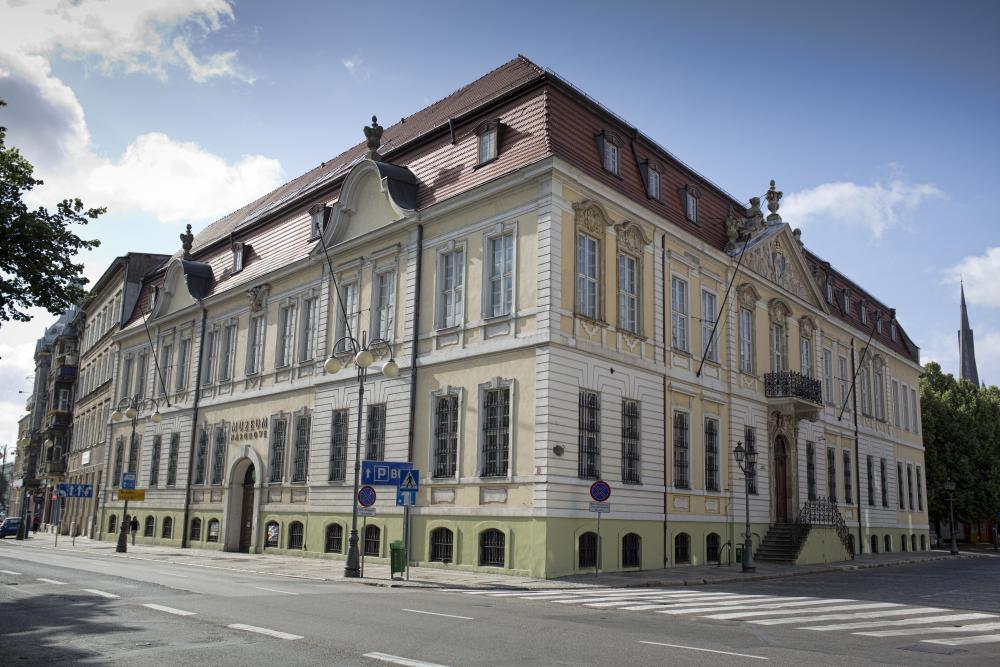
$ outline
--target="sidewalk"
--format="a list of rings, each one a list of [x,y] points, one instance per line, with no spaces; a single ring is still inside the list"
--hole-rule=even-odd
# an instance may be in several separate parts
[[[388,564],[366,563],[363,579],[344,579],[343,574],[344,561],[269,554],[262,555],[136,544],[129,545],[127,554],[116,554],[114,544],[77,537],[75,547],[68,536],[61,536],[57,547],[54,535],[39,532],[23,542],[6,539],[0,542],[0,548],[30,548],[63,551],[95,556],[144,560],[231,571],[327,581],[345,581],[370,585],[442,588],[466,588],[531,589],[609,587],[619,588],[692,586],[786,578],[813,574],[912,564],[937,560],[983,557],[983,554],[963,553],[958,557],[950,556],[947,551],[912,552],[890,554],[866,554],[847,562],[801,566],[758,562],[755,574],[743,574],[739,565],[717,567],[713,565],[678,567],[635,572],[583,574],[549,580],[428,567],[410,567],[410,580],[390,579]]]

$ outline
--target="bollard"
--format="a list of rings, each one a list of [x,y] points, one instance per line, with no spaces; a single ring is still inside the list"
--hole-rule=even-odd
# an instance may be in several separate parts
[[[77,531],[76,528],[76,523],[75,521],[71,523],[71,545],[75,547],[75,539]]]

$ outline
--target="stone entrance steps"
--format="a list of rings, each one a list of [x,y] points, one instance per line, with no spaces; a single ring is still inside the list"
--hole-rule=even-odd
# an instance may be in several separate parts
[[[778,563],[794,563],[810,531],[810,526],[806,524],[790,523],[782,523],[771,525],[761,544],[754,555],[756,561]]]

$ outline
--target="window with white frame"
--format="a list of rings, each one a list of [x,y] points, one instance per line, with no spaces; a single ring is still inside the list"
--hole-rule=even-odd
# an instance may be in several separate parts
[[[707,417],[704,424],[705,472],[705,487],[706,491],[716,492],[720,491],[719,439],[719,422],[716,418]]]
[[[641,483],[641,416],[640,401],[628,399],[622,399],[622,481],[628,483]]]
[[[464,248],[459,248],[448,252],[441,253],[439,260],[439,328],[457,327],[463,323],[464,287]]]
[[[909,404],[907,399],[908,389],[907,385],[903,384],[901,388],[902,396],[902,402],[901,400],[903,416],[902,423],[904,429],[909,431],[910,429]]]
[[[844,314],[848,316],[850,315],[850,296],[848,290],[845,289],[842,293],[841,307]]]
[[[784,370],[786,362],[785,357],[785,330],[784,326],[778,323],[772,322],[770,328],[771,355],[773,372],[780,372]]]
[[[332,481],[342,481],[346,479],[346,469],[349,422],[349,410],[345,409],[333,410],[332,416],[330,465],[328,479]]]
[[[740,368],[742,372],[749,374],[753,373],[753,315],[751,310],[747,308],[740,308],[739,313],[740,347]]]
[[[222,334],[221,346],[219,358],[219,368],[218,373],[220,381],[228,381],[232,379],[234,372],[237,335],[237,330],[238,326],[236,322],[231,322],[224,327]]]
[[[619,310],[618,325],[620,329],[633,333],[639,333],[639,285],[638,262],[634,256],[624,253],[620,253],[618,259],[618,304]]]
[[[812,348],[812,341],[807,337],[800,337],[800,364],[802,376],[813,377]]]
[[[513,300],[513,268],[514,234],[510,232],[488,239],[488,258],[489,264],[487,294],[487,305],[485,314],[490,317],[496,317],[510,314]]]
[[[698,222],[698,199],[697,194],[690,189],[685,190],[685,214],[687,219],[692,222]]]
[[[315,330],[317,323],[317,315],[318,299],[314,297],[308,297],[303,299],[302,304],[302,308],[300,320],[299,357],[300,362],[309,360],[313,358],[315,353]]]
[[[588,234],[577,233],[577,271],[576,304],[577,313],[584,316],[595,320],[599,318],[599,296],[600,292],[599,279],[599,241]]]
[[[833,402],[834,398],[833,388],[834,386],[833,379],[832,351],[828,349],[822,349],[824,381],[824,397],[827,402]]]
[[[366,438],[366,454],[365,458],[369,460],[384,460],[385,454],[386,410],[386,403],[369,405],[367,409]]]
[[[876,418],[880,420],[885,420],[884,389],[884,365],[880,362],[876,362],[874,374],[873,393],[874,410]]]
[[[224,426],[215,427],[215,434],[212,455],[211,484],[216,485],[222,485],[225,466],[227,442],[226,441],[226,430]]]
[[[478,136],[478,163],[483,164],[497,158],[498,152],[498,127],[495,123],[483,130]]]
[[[871,415],[871,387],[869,371],[867,365],[863,365],[860,371],[858,381],[860,385],[860,396],[862,404],[862,414],[867,415]]]
[[[849,390],[849,371],[847,358],[843,356],[838,356],[839,372],[839,399],[841,406],[846,406],[846,410],[850,410],[850,406],[847,401]]]
[[[676,350],[689,351],[688,340],[688,286],[686,281],[674,275],[671,279],[671,337],[672,347]]]
[[[275,368],[281,368],[288,366],[292,362],[294,315],[294,306],[289,303],[279,306],[277,329],[275,357]]]
[[[394,270],[376,273],[374,277],[373,294],[372,337],[391,341],[393,336],[395,305],[395,296],[396,274]]]
[[[457,394],[447,394],[435,397],[435,423],[433,461],[433,478],[453,478],[456,473],[458,449],[458,438],[459,398]]]
[[[141,398],[145,397],[146,383],[146,375],[148,364],[148,352],[144,350],[138,354],[137,359],[135,386],[135,394]]]
[[[858,312],[860,321],[862,325],[867,325],[868,319],[868,314],[865,301],[862,300],[858,302]]]
[[[703,289],[701,300],[701,336],[704,355],[708,361],[718,362],[718,342],[713,333],[715,322],[717,316],[716,307],[717,300],[715,294]]]
[[[578,477],[585,479],[600,479],[600,395],[596,392],[582,389],[579,394],[578,455]]]
[[[187,388],[190,360],[191,338],[183,338],[180,340],[175,377],[176,375],[175,386],[175,390],[179,392]]]
[[[605,170],[615,175],[619,175],[620,159],[620,149],[615,138],[606,134],[603,144],[603,166]]]
[[[244,261],[244,243],[234,243],[232,247],[232,256],[233,260],[232,267],[232,273],[238,273],[243,269]]]
[[[249,326],[247,352],[246,367],[246,374],[251,375],[259,373],[262,369],[263,361],[263,350],[265,327],[265,320],[263,315],[257,315],[250,318]]]
[[[218,335],[217,330],[213,329],[205,332],[203,358],[201,373],[202,374],[201,381],[202,384],[209,384],[213,381],[213,376],[216,360],[216,342]]]
[[[345,337],[350,336],[356,338],[360,336],[359,327],[359,286],[357,281],[342,283],[339,288],[340,303],[337,312],[337,319],[338,323],[337,332],[338,345],[336,349],[338,353],[347,351],[346,343],[340,341]]]
[[[898,334],[897,330],[897,326],[894,321],[890,323],[890,338],[894,343],[897,339]]]
[[[481,467],[480,475],[484,477],[500,477],[507,476],[509,472],[510,442],[511,393],[509,385],[483,390],[482,438]]]
[[[912,430],[915,434],[919,432],[919,423],[918,419],[919,415],[918,410],[917,396],[916,389],[911,387],[910,390],[912,424]]]
[[[660,198],[661,184],[661,175],[658,169],[651,166],[647,169],[647,194],[650,199],[659,200]]]

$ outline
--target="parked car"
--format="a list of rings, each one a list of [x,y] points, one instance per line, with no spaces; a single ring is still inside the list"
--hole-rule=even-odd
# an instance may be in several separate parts
[[[16,536],[21,521],[21,517],[7,517],[0,525],[0,538],[3,538],[7,536]]]

